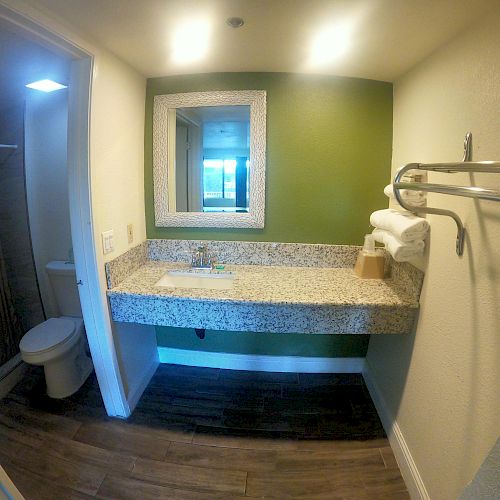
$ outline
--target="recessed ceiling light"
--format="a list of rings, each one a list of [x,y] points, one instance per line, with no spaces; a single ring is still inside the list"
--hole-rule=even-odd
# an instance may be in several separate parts
[[[33,82],[26,85],[27,88],[29,88],[45,92],[51,92],[62,89],[67,88],[67,86],[61,84],[51,80],[47,79],[37,81]]]
[[[244,20],[240,17],[230,17],[226,20],[226,24],[233,28],[238,28],[244,25]]]
[[[310,57],[310,63],[315,66],[327,64],[332,62],[340,56],[344,54],[350,43],[352,30],[350,25],[344,24],[339,24],[337,25],[327,27],[317,33],[312,42]]]
[[[179,26],[175,31],[173,37],[173,49],[172,58],[175,63],[190,63],[201,59],[207,54],[210,35],[210,26],[208,21],[199,20],[187,22]]]

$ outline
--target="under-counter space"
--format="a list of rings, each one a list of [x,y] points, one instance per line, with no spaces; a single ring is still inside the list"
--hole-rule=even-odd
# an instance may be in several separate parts
[[[385,280],[362,280],[355,275],[351,267],[316,267],[265,265],[226,265],[225,269],[235,272],[234,286],[226,290],[159,287],[154,285],[170,269],[188,268],[188,264],[154,260],[145,260],[108,292],[113,321],[191,328],[203,328],[217,330],[252,331],[280,333],[358,334],[408,333],[412,330],[418,313],[420,286],[408,282],[408,276],[398,276]]]

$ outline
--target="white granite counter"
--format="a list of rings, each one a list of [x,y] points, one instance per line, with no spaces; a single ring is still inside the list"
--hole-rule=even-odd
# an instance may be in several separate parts
[[[347,334],[360,334],[407,333],[412,331],[418,313],[421,278],[419,272],[400,272],[385,280],[363,280],[355,276],[351,267],[312,267],[269,265],[226,265],[225,269],[235,273],[233,288],[227,290],[195,289],[156,287],[155,283],[170,269],[188,268],[187,264],[156,260],[143,260],[107,292],[114,321],[192,328],[203,328],[215,330],[252,331],[282,333]],[[408,282],[415,278],[419,283]]]

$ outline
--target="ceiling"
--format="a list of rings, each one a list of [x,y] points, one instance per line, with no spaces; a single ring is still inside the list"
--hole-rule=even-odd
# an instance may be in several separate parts
[[[308,72],[349,76],[388,81],[392,81],[478,19],[499,6],[498,0],[36,0],[35,5],[50,10],[94,39],[147,77],[210,72],[270,71],[275,72]],[[200,18],[209,19],[212,29],[208,53],[204,59],[194,64],[180,64],[172,62],[171,35],[180,22]],[[308,61],[312,37],[330,23],[348,23],[352,28],[352,37],[348,50],[334,61],[327,64],[312,66]],[[226,26],[225,21],[229,16],[240,16],[246,21],[243,27],[236,29]]]

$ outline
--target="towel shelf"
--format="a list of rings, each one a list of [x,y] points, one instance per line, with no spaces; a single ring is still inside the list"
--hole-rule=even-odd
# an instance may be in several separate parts
[[[427,207],[414,206],[402,199],[400,189],[430,192],[493,201],[500,201],[500,191],[472,186],[460,186],[413,182],[401,182],[403,175],[410,170],[422,170],[449,173],[463,172],[476,173],[500,173],[500,161],[486,161],[476,162],[470,161],[471,155],[472,136],[470,132],[466,136],[464,144],[464,161],[447,163],[410,163],[400,167],[394,178],[393,187],[395,197],[400,206],[413,213],[425,213],[448,216],[454,219],[457,226],[456,252],[459,256],[463,255],[464,247],[465,229],[459,215],[449,210]]]

